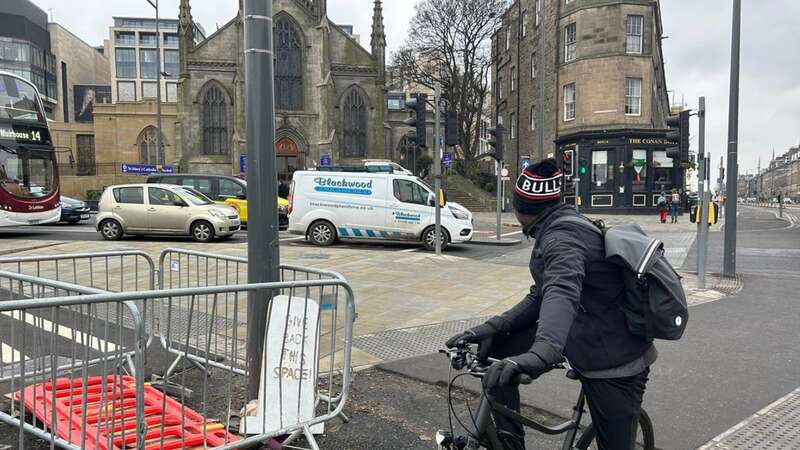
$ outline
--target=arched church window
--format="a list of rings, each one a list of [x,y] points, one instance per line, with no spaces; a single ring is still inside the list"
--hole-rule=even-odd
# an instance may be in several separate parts
[[[303,68],[302,59],[302,43],[299,31],[293,22],[287,17],[281,17],[276,21],[274,29],[274,44],[276,57],[275,74],[275,95],[276,109],[283,110],[303,110],[302,79]]]
[[[138,141],[138,145],[140,156],[140,162],[146,164],[163,164],[165,159],[164,150],[165,143],[162,134],[162,142],[161,151],[158,151],[157,135],[158,131],[155,127],[149,126],[140,133]]]
[[[352,89],[345,97],[342,109],[344,150],[345,156],[350,157],[361,157],[366,155],[367,143],[367,106],[363,97],[357,89]]]
[[[212,86],[206,90],[202,98],[202,119],[203,141],[203,153],[211,155],[216,154],[229,154],[228,126],[228,107],[225,93],[217,86]]]

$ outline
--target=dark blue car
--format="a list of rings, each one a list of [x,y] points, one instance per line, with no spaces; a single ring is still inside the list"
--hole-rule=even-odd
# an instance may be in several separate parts
[[[67,222],[73,224],[77,223],[83,220],[89,219],[89,215],[90,209],[85,202],[65,196],[61,196],[61,215],[60,222]]]

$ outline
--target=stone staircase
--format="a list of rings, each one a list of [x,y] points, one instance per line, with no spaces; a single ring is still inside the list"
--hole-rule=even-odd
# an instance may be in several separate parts
[[[496,199],[493,194],[488,193],[477,187],[468,179],[460,175],[454,173],[449,175],[444,183],[444,188],[448,201],[452,201],[460,204],[472,212],[488,212],[495,211],[496,207]]]

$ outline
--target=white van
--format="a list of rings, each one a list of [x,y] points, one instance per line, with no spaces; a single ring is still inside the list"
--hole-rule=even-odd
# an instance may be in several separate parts
[[[290,189],[289,232],[302,235],[315,244],[323,246],[332,244],[337,238],[400,240],[421,242],[428,250],[435,247],[435,198],[432,188],[417,177],[393,173],[295,171]],[[441,210],[441,222],[443,231],[442,248],[449,244],[470,241],[473,233],[472,215],[466,208],[453,202],[447,202]]]

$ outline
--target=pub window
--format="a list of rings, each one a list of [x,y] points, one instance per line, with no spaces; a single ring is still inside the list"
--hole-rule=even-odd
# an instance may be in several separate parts
[[[275,55],[276,59],[275,68],[275,108],[283,110],[301,110],[303,106],[302,84],[303,62],[302,43],[299,31],[290,18],[282,17],[275,22],[274,35]]]
[[[672,159],[667,157],[665,149],[660,151],[653,151],[653,163],[654,169],[653,173],[654,177],[655,189],[660,192],[667,192],[673,188],[673,167],[674,163]]]
[[[202,115],[201,115],[203,135],[203,154],[228,154],[229,150],[228,133],[228,106],[225,94],[219,86],[212,85],[205,92],[202,98]]]
[[[633,175],[632,190],[635,192],[642,192],[647,191],[647,176],[648,172],[647,167],[647,151],[642,149],[635,149],[633,152],[632,165],[633,163]]]
[[[363,97],[357,89],[351,89],[345,98],[342,110],[342,115],[344,146],[344,152],[347,157],[362,157],[366,155],[367,139],[367,106]]]
[[[609,151],[605,150],[597,150],[592,152],[592,186],[594,190],[607,190],[613,188],[614,174],[614,169],[609,160]]]

